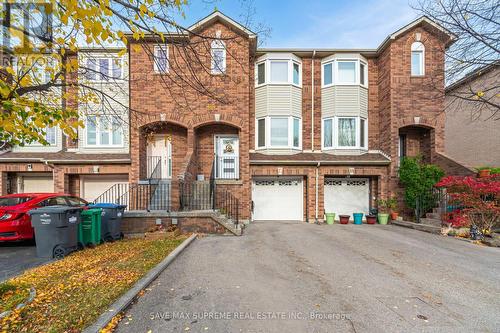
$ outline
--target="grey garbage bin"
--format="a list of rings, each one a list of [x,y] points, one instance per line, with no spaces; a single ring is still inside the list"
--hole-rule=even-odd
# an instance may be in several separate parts
[[[31,218],[31,222],[35,232],[36,252],[38,257],[53,258],[62,258],[68,254],[78,249],[78,240],[77,236],[78,226],[81,220],[80,215],[81,208],[77,207],[59,206],[49,206],[28,211]]]
[[[101,236],[104,241],[112,241],[124,238],[123,237],[123,233],[121,231],[121,224],[124,211],[127,206],[118,204],[110,203],[99,203],[88,206],[94,208],[98,208],[102,209],[101,218]]]

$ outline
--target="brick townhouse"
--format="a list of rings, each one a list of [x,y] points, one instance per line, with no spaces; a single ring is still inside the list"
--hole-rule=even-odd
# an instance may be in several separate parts
[[[120,197],[154,178],[157,184],[168,184],[167,190],[160,193],[147,192],[150,200],[168,199],[168,206],[157,205],[157,209],[179,210],[182,204],[183,183],[196,184],[191,189],[193,196],[204,197],[203,186],[209,183],[238,199],[241,220],[286,220],[309,221],[322,220],[325,211],[339,214],[366,213],[376,206],[376,199],[400,192],[397,175],[399,160],[402,156],[422,155],[425,161],[441,165],[449,174],[468,171],[444,155],[444,52],[456,37],[426,17],[419,18],[390,35],[375,49],[291,49],[258,48],[255,34],[230,18],[216,11],[189,28],[191,33],[166,34],[167,43],[147,35],[139,41],[130,35],[127,55],[120,58],[117,50],[82,50],[79,59],[116,78],[114,87],[97,75],[84,78],[103,89],[111,89],[117,101],[113,115],[104,114],[98,105],[78,105],[86,117],[86,127],[80,130],[78,140],[71,141],[54,128],[49,131],[51,145],[16,147],[0,156],[1,193],[37,191],[61,191],[73,193],[90,200],[118,188]],[[121,71],[114,67],[117,58],[121,62]],[[137,191],[128,195],[130,200],[139,196]]]

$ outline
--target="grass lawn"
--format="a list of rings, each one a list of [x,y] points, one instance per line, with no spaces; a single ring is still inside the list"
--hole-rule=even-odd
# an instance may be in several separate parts
[[[29,270],[23,274],[0,284],[0,313],[7,310],[13,310],[17,304],[28,297],[32,286],[36,291],[36,296],[33,301],[20,310],[15,310],[8,316],[0,319],[0,332],[78,332],[95,321],[116,299],[124,293],[149,270],[155,266],[180,244],[186,237],[180,236],[172,239],[133,239],[104,244],[92,249],[88,249],[77,252],[61,260]]]

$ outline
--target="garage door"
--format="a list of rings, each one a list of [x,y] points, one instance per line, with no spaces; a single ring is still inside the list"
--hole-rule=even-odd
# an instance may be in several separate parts
[[[21,176],[21,184],[19,192],[24,193],[47,193],[54,192],[54,187],[53,180],[52,176],[38,175],[34,176],[30,175],[31,176]]]
[[[351,215],[356,212],[365,213],[365,214],[369,213],[369,178],[325,178],[324,195],[324,200],[325,212],[331,213],[335,213],[337,220],[339,215]]]
[[[120,183],[128,183],[128,175],[114,175],[112,176],[102,175],[100,176],[84,176],[81,183],[81,189],[80,193],[81,197],[90,202],[95,200],[99,196],[114,185]]]
[[[253,215],[253,220],[290,220],[303,221],[303,183],[301,178],[283,178],[270,178],[254,179],[252,185]]]

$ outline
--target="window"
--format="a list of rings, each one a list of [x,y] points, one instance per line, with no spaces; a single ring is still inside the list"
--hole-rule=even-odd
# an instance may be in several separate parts
[[[45,140],[51,145],[56,145],[57,138],[56,135],[56,127],[47,127],[46,129]]]
[[[257,131],[258,135],[258,142],[257,146],[260,147],[265,147],[265,131],[266,127],[265,125],[266,119],[264,118],[258,120],[258,127]]]
[[[86,68],[85,79],[92,81],[107,81],[111,79],[122,79],[122,64],[121,59],[117,58],[87,58],[86,63],[87,70]]]
[[[265,83],[265,63],[261,63],[257,65],[257,75],[258,81],[256,82],[260,85]]]
[[[300,83],[299,68],[299,64],[297,63],[293,63],[293,83],[297,85],[301,84]]]
[[[424,53],[425,49],[424,45],[420,42],[414,42],[411,46],[411,75],[414,76],[423,76],[424,74]]]
[[[341,83],[356,83],[356,62],[352,61],[339,61],[337,62],[338,66],[338,82]]]
[[[77,207],[79,207],[88,205],[88,203],[84,200],[80,198],[76,197],[66,197],[66,198],[68,201],[70,206]]]
[[[338,147],[356,147],[356,118],[338,118]]]
[[[122,125],[121,121],[118,117],[112,116],[87,116],[86,133],[86,144],[89,146],[119,146],[123,145],[123,136]]]
[[[214,40],[211,45],[211,74],[221,74],[225,73],[226,69],[226,52],[225,45],[222,41],[218,40]]]
[[[169,68],[168,55],[168,47],[165,45],[158,45],[154,47],[154,55],[153,59],[154,63],[154,71],[157,73],[167,73]]]
[[[272,83],[287,83],[288,81],[288,62],[286,61],[271,61],[270,66],[271,64],[271,78],[270,78]]]
[[[323,136],[323,145],[325,148],[329,148],[333,147],[333,119],[325,119],[323,123],[323,131],[324,135]]]
[[[399,137],[399,147],[398,152],[399,160],[399,164],[401,164],[403,158],[407,156],[407,143],[406,145],[407,139],[406,134],[400,134]]]
[[[300,148],[301,146],[301,122],[300,118],[292,117],[277,116],[275,117],[271,116],[257,119],[257,125],[256,144],[257,148]]]
[[[366,85],[365,78],[365,71],[366,65],[362,62],[360,62],[360,84],[362,85]]]
[[[326,149],[367,149],[367,124],[366,119],[358,117],[332,117],[323,119],[322,128],[323,148]]]
[[[288,146],[288,118],[271,118],[270,135],[270,146]]]
[[[323,84],[324,86],[329,85],[333,83],[333,63],[329,63],[324,65],[323,66]]]

